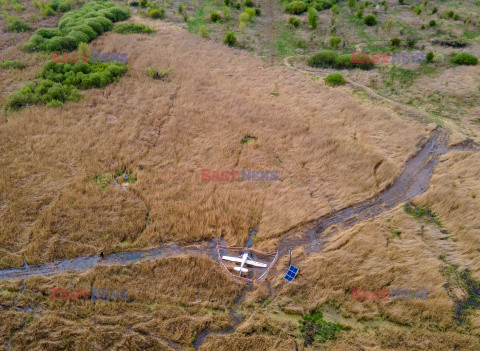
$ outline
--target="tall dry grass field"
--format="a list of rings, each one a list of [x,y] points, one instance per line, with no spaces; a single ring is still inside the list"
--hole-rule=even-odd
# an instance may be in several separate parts
[[[0,179],[1,266],[21,266],[23,254],[30,265],[59,258],[115,251],[121,242],[123,247],[157,245],[162,242],[181,242],[224,236],[229,244],[240,244],[246,240],[249,227],[259,225],[259,238],[268,238],[297,224],[341,207],[373,196],[393,181],[427,132],[423,126],[379,108],[362,105],[341,91],[323,86],[284,68],[266,67],[261,60],[241,51],[230,49],[165,25],[161,25],[154,36],[105,34],[94,41],[92,48],[106,52],[127,52],[132,69],[117,83],[104,88],[86,91],[84,100],[54,109],[37,105],[11,115],[0,127],[1,174]],[[278,182],[202,182],[200,171],[205,168],[215,170],[279,170]],[[139,179],[126,190],[114,185],[111,175],[127,167]],[[174,68],[167,81],[152,80],[144,70],[149,66],[159,69]],[[94,179],[96,174],[109,180],[104,190]],[[242,145],[241,140],[247,134],[258,139]],[[13,91],[22,83],[18,79],[5,91]],[[145,219],[149,210],[149,226],[145,229]],[[25,81],[32,77],[30,73],[25,75]]]

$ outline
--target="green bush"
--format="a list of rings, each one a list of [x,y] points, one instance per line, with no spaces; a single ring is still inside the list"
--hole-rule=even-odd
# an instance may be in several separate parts
[[[429,23],[430,28],[431,27],[435,27],[437,24],[435,20],[430,20]]]
[[[48,107],[54,107],[63,106],[63,102],[55,99],[54,99],[50,101],[45,105]]]
[[[303,13],[306,9],[306,4],[302,1],[293,1],[287,5],[286,10],[288,13],[295,14],[299,14]]]
[[[304,41],[306,40],[301,39],[297,39],[296,42],[296,47],[305,49],[307,46],[306,42]]]
[[[289,24],[293,25],[294,27],[298,27],[300,25],[300,21],[296,18],[294,17],[290,17],[289,20]]]
[[[223,43],[227,44],[229,46],[234,46],[237,40],[235,34],[232,32],[227,32],[223,39]]]
[[[251,19],[255,17],[255,10],[252,8],[246,8],[245,7],[244,12],[248,14],[250,20]]]
[[[410,37],[408,38],[407,39],[407,45],[409,48],[413,48],[414,47],[417,40],[416,38]]]
[[[31,26],[28,24],[18,19],[16,20],[15,20],[7,26],[7,30],[9,31],[18,32],[25,32],[31,30]]]
[[[150,18],[157,19],[164,18],[166,10],[165,8],[159,8],[157,9],[153,9],[149,11],[148,15]]]
[[[26,7],[17,3],[16,3],[12,5],[12,8],[17,12],[21,12],[25,10],[26,8]]]
[[[329,43],[331,47],[338,47],[339,43],[340,45],[341,39],[337,37],[332,37],[329,39]]]
[[[253,0],[244,0],[244,3],[243,3],[245,7],[254,7],[254,5]]]
[[[114,26],[112,30],[113,32],[123,34],[144,33],[151,33],[152,29],[148,26],[142,24],[132,23],[122,23]]]
[[[394,37],[396,38],[392,38],[391,41],[390,39],[391,45],[396,47],[400,46],[401,42],[401,39]]]
[[[199,35],[204,38],[208,38],[208,31],[206,26],[205,25],[201,25],[199,28]]]
[[[339,55],[336,60],[335,63],[334,67],[338,69],[348,69],[352,68],[352,55],[350,54],[346,54],[342,55]]]
[[[40,10],[41,13],[46,16],[51,16],[55,15],[55,11],[52,6],[51,4],[42,4]]]
[[[103,32],[111,30],[114,22],[127,19],[130,15],[129,10],[122,7],[115,6],[110,2],[100,2],[90,1],[80,9],[68,11],[58,20],[58,29],[47,29],[43,28],[38,30],[23,47],[22,49],[28,51],[35,51],[39,50],[46,51],[50,50],[59,51],[70,51],[75,49],[80,42],[88,42],[94,39]],[[43,4],[43,8],[48,8],[61,10],[62,5],[68,7],[70,3],[69,0],[56,0],[47,5]],[[62,40],[54,38],[63,38]]]
[[[139,6],[143,8],[147,8],[148,6],[148,0],[140,0],[139,2]]]
[[[429,51],[426,56],[427,63],[428,62],[432,62],[434,57],[436,56],[434,55],[433,51]]]
[[[241,5],[238,1],[235,5],[235,7],[238,11],[239,10],[241,9]]]
[[[22,62],[17,60],[11,61],[5,60],[7,61],[1,61],[0,63],[0,67],[3,68],[4,68],[23,69],[25,66]]]
[[[17,110],[29,104],[44,103],[50,107],[55,106],[59,106],[67,101],[80,99],[81,96],[77,88],[81,88],[86,89],[103,87],[117,80],[126,73],[128,67],[120,63],[101,63],[97,64],[77,63],[73,64],[63,63],[54,63],[50,61],[45,64],[34,82],[28,83],[23,87],[8,97],[5,106],[5,110]]]
[[[40,35],[41,37],[49,39],[54,37],[56,36],[60,36],[61,34],[59,30],[55,28],[40,28],[35,31],[35,34]]]
[[[212,22],[216,22],[220,21],[221,17],[217,12],[212,12],[210,15],[210,19]]]
[[[345,84],[346,81],[345,80],[342,74],[341,74],[337,72],[336,73],[332,73],[326,76],[325,79],[325,83],[332,86],[337,86]]]
[[[467,46],[468,43],[465,38],[461,37],[446,36],[442,36],[440,37],[431,39],[433,43],[445,46],[456,47],[463,47]]]
[[[334,65],[338,56],[338,53],[332,50],[324,50],[322,51],[317,53],[311,56],[307,61],[307,65],[311,66],[312,67],[321,67],[325,68],[330,67]]]
[[[339,9],[337,4],[334,4],[331,8],[331,9],[334,14],[338,14],[339,13]]]
[[[460,19],[460,15],[456,13],[453,17],[454,20],[459,20]]]
[[[311,6],[308,10],[308,19],[310,28],[313,29],[317,28],[318,13],[316,9],[312,7]]]
[[[256,16],[260,16],[261,14],[261,9],[259,8],[255,8],[255,14]]]
[[[356,16],[359,18],[362,18],[364,13],[362,9],[361,9],[357,12]]]
[[[80,31],[74,31],[76,30],[69,32],[68,36],[65,38],[70,38],[74,40],[76,44],[74,48],[71,50],[73,50],[77,47],[79,43],[83,42],[85,43],[89,42],[89,36],[84,33]]]
[[[372,26],[376,25],[377,21],[375,16],[373,15],[368,15],[364,17],[364,23],[368,26]]]
[[[478,58],[472,54],[465,52],[464,52],[455,56],[452,60],[453,63],[460,65],[477,65],[478,61]]]

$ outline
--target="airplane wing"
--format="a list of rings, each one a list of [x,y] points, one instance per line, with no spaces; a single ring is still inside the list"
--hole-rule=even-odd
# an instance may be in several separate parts
[[[241,263],[242,262],[242,258],[227,256],[222,256],[222,259],[225,260],[230,261],[237,262]]]
[[[267,264],[262,263],[250,260],[246,260],[246,264],[257,267],[266,268],[267,266]]]

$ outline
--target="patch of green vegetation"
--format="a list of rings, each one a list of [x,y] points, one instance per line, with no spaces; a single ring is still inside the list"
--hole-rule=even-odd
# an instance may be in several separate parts
[[[445,276],[450,276],[456,285],[466,292],[467,298],[463,300],[457,301],[455,317],[454,318],[457,323],[462,323],[466,321],[466,317],[473,311],[480,307],[480,283],[473,278],[470,271],[467,269],[460,271],[456,265],[450,265],[441,269],[441,273]]]
[[[345,79],[341,73],[335,72],[336,73],[331,73],[326,76],[325,79],[325,83],[331,86],[337,86],[345,84]]]
[[[69,101],[78,100],[82,98],[77,88],[83,89],[100,88],[110,84],[120,79],[127,71],[129,67],[121,63],[97,63],[93,64],[85,63],[74,63],[76,64],[47,62],[43,67],[42,70],[33,82],[28,83],[16,92],[9,96],[5,104],[5,110],[18,110],[26,106],[38,103],[44,103],[48,106],[59,106],[58,102],[63,103]]]
[[[98,174],[94,174],[92,179],[97,185],[101,187],[102,190],[105,190],[109,185],[112,179],[110,174],[104,174],[106,175]]]
[[[141,24],[133,23],[120,23],[122,24],[118,24],[113,27],[112,32],[123,34],[144,33],[150,33],[153,31],[152,30],[149,26]]]
[[[297,55],[296,46],[296,40],[294,37],[293,32],[288,30],[283,30],[285,31],[282,31],[277,39],[276,43],[277,49],[281,56],[282,57]]]
[[[78,10],[73,10],[68,12],[60,18],[58,25],[58,29],[53,29],[41,28],[36,31],[22,49],[26,51],[72,51],[76,49],[81,42],[88,42],[94,39],[103,32],[111,30],[113,26],[113,22],[121,21],[130,17],[130,13],[128,9],[123,7],[115,6],[110,2],[103,2],[91,1]]]
[[[32,29],[30,25],[26,23],[19,19],[17,19],[13,21],[7,26],[7,30],[9,31],[16,32],[24,32],[28,31]]]
[[[172,72],[174,68],[175,67],[170,67],[166,70],[160,70],[156,71],[152,68],[147,66],[146,71],[153,79],[159,80],[167,78],[168,74]]]
[[[246,135],[240,140],[241,144],[246,144],[250,141],[256,141],[257,139],[257,137],[248,135]]]
[[[188,32],[197,34],[199,30],[200,26],[205,25],[209,22],[206,18],[206,12],[210,13],[212,11],[220,11],[223,9],[224,3],[217,0],[207,0],[202,2],[198,10],[194,15],[189,18],[188,23]]]
[[[131,169],[127,169],[125,168],[121,170],[114,173],[114,176],[115,178],[122,177],[122,182],[130,183],[134,183],[137,181],[137,177],[135,177],[133,176],[133,172]]]
[[[18,69],[22,69],[26,66],[20,61],[16,60],[12,61],[7,60],[5,61],[1,61],[0,64],[0,68],[7,68]]]
[[[414,216],[414,218],[418,220],[421,219],[425,220],[426,222],[433,223],[438,226],[442,228],[442,224],[435,213],[434,213],[427,207],[423,207],[419,205],[414,204],[414,203],[410,201],[405,204],[404,205],[404,209],[407,214]]]
[[[329,340],[334,340],[341,331],[342,329],[341,325],[337,323],[328,322],[323,319],[323,314],[318,310],[316,309],[311,311],[308,315],[304,315],[301,322],[302,326],[300,330],[305,340],[305,346],[313,344],[315,340],[319,340],[320,343],[323,343]]]

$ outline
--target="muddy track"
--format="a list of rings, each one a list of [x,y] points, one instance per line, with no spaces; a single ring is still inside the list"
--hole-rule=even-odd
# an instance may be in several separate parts
[[[306,223],[304,223],[281,234],[282,238],[278,248],[280,257],[287,254],[289,248],[303,246],[309,251],[319,251],[324,243],[326,229],[331,228],[328,235],[366,219],[376,216],[385,211],[410,200],[426,191],[429,185],[429,181],[439,156],[451,150],[479,148],[477,144],[468,142],[453,148],[447,148],[447,134],[437,129],[432,134],[420,151],[407,162],[403,171],[396,181],[388,188],[373,198],[336,211]],[[183,254],[201,255],[216,258],[216,245],[221,243],[214,239],[185,245],[179,245],[173,244],[141,251],[123,252],[112,254],[102,259],[98,257],[80,257],[47,263],[36,267],[30,267],[25,263],[24,268],[0,270],[0,280],[24,278],[31,276],[42,276],[73,271],[84,271],[95,266],[136,263],[146,260],[162,258]],[[251,237],[256,232],[252,231],[247,246],[252,242]]]

